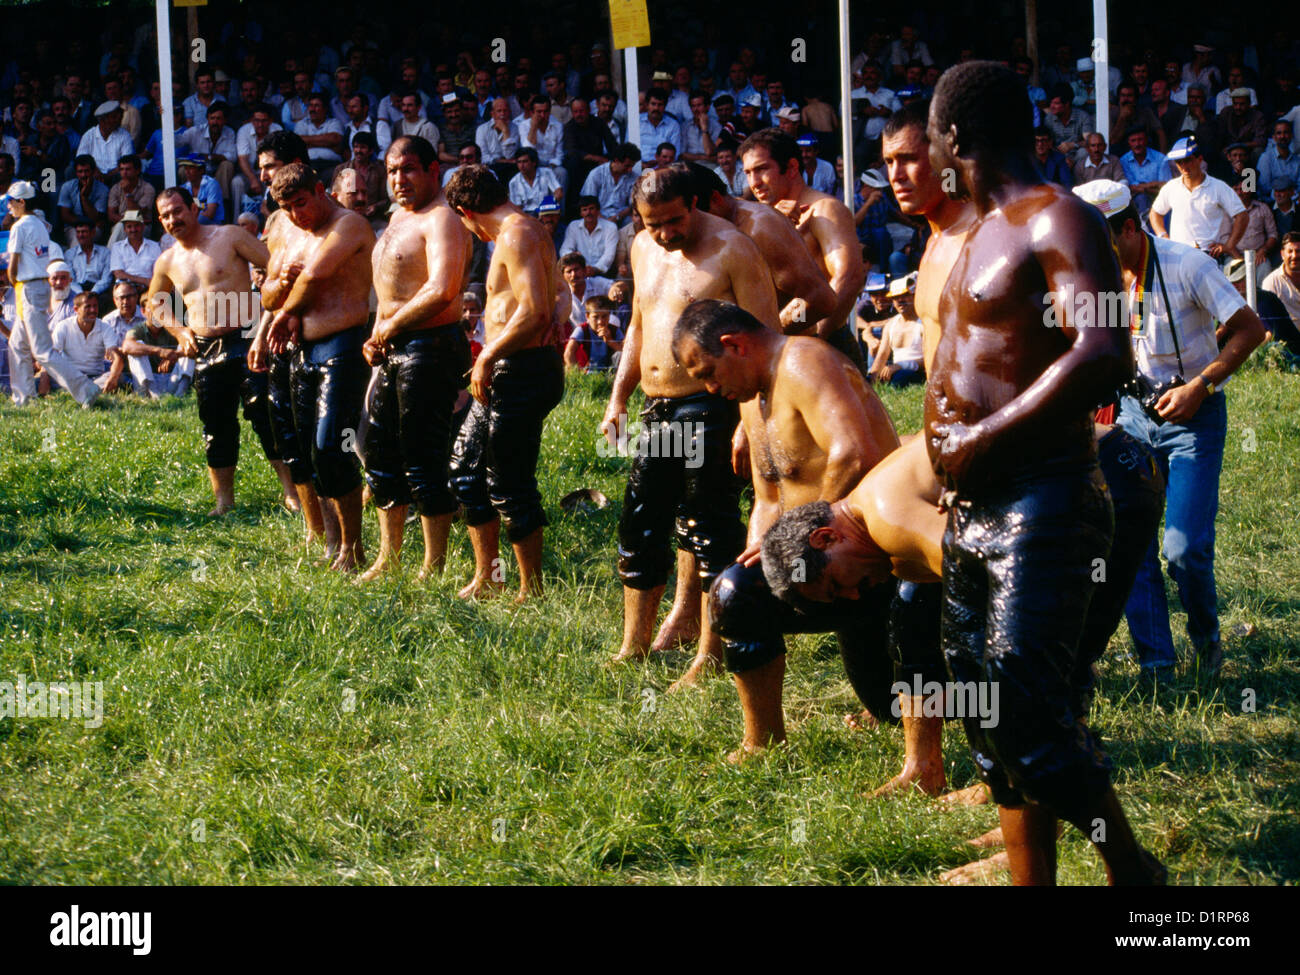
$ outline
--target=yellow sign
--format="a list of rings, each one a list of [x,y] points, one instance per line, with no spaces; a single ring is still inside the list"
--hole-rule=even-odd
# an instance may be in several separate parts
[[[610,16],[614,48],[619,49],[650,46],[650,33],[646,0],[609,0]]]
[[[176,7],[191,7],[206,6],[209,0],[173,0],[173,5]]]

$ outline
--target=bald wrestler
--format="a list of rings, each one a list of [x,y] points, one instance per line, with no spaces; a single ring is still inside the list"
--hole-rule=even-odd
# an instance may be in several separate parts
[[[620,365],[600,429],[612,443],[628,431],[627,402],[639,384],[647,397],[641,437],[631,446],[634,456],[620,525],[619,570],[624,586],[624,635],[616,660],[638,659],[650,652],[654,622],[671,561],[669,535],[676,519],[678,546],[692,551],[702,585],[708,586],[744,547],[744,528],[739,515],[740,482],[731,466],[731,440],[739,419],[736,406],[687,374],[672,355],[673,326],[693,300],[715,298],[737,304],[775,330],[779,315],[771,276],[755,244],[730,223],[696,208],[694,179],[685,163],[643,172],[633,188],[633,200],[646,228],[632,241],[631,262],[636,287]],[[702,618],[700,644],[691,666],[669,690],[695,684],[706,670],[722,664],[721,641]]]
[[[163,252],[155,264],[145,307],[151,322],[167,329],[177,340],[180,355],[197,359],[194,386],[204,438],[207,467],[216,503],[209,516],[221,516],[234,505],[234,476],[239,450],[239,403],[283,485],[290,478],[271,435],[265,377],[251,372],[247,365],[248,340],[245,336],[257,322],[258,311],[251,287],[249,265],[265,267],[269,258],[264,244],[237,226],[204,226],[198,222],[198,208],[188,190],[177,186],[160,191],[155,202],[163,228],[177,243]],[[173,292],[179,292],[184,309],[183,321],[172,301]]]
[[[466,386],[471,360],[461,301],[472,251],[470,235],[441,192],[436,149],[421,137],[400,137],[391,144],[386,157],[389,185],[399,208],[373,250],[373,278],[379,305],[374,330],[363,348],[367,361],[377,368],[369,388],[358,442],[365,472],[379,514],[380,548],[375,562],[361,577],[367,581],[398,565],[408,507],[414,503],[419,513],[425,551],[419,579],[442,571],[451,523],[458,505],[448,486],[452,415],[459,391]]]
[[[474,402],[453,447],[450,471],[452,491],[463,507],[475,558],[474,578],[459,593],[462,599],[490,595],[504,585],[499,556],[500,526],[504,523],[521,579],[517,602],[542,593],[543,528],[547,523],[536,478],[544,421],[563,397],[563,362],[553,335],[557,310],[556,281],[558,276],[554,246],[546,228],[509,201],[504,185],[483,165],[460,166],[446,187],[446,199],[471,234],[494,245],[486,282],[485,328],[487,341],[474,364],[469,382]]]
[[[925,438],[932,464],[944,487],[948,518],[943,557],[943,645],[952,679],[973,685],[998,682],[1002,712],[992,727],[969,715],[963,720],[977,768],[997,803],[1014,884],[1045,885],[1055,881],[1056,820],[1063,819],[1095,838],[1097,819],[1105,823],[1104,839],[1095,840],[1112,884],[1162,883],[1164,869],[1137,843],[1109,780],[1109,766],[1078,712],[1074,674],[1098,561],[1109,555],[1114,528],[1113,509],[1098,468],[1091,409],[1132,373],[1132,354],[1124,329],[1081,326],[1064,307],[1060,328],[1044,328],[1044,294],[1119,292],[1122,282],[1109,234],[1098,213],[1060,187],[1039,180],[1027,161],[1032,123],[1022,84],[1007,67],[975,60],[952,67],[941,77],[929,112],[930,156],[936,170],[953,169],[959,189],[971,198],[977,214],[939,302],[942,332],[925,392]]]
[[[835,293],[836,302],[832,314],[817,322],[813,331],[861,364],[861,352],[852,330],[852,314],[867,278],[852,212],[840,200],[809,187],[803,180],[800,152],[793,137],[774,127],[751,134],[740,147],[738,154],[755,198],[761,203],[775,208],[793,220],[808,251]]]
[[[330,568],[356,572],[364,558],[361,537],[361,474],[355,446],[368,373],[362,351],[369,312],[373,232],[365,218],[334,203],[310,167],[295,162],[278,169],[271,183],[271,193],[296,230],[268,267],[262,303],[275,314],[267,330],[268,348],[278,353],[297,340],[290,376],[294,423],[301,454],[311,459],[313,485],[322,507],[331,507],[339,525],[339,551]]]
[[[886,624],[895,595],[893,583],[868,588],[860,595],[873,609],[861,612],[857,603],[846,599],[828,610],[813,605],[795,613],[769,594],[759,562],[760,540],[784,510],[817,500],[838,500],[899,443],[890,418],[853,363],[821,339],[778,334],[734,304],[714,300],[692,302],[674,326],[673,353],[680,365],[712,393],[739,401],[742,422],[748,437],[755,498],[748,528],[748,546],[736,562],[721,573],[710,591],[709,618],[712,628],[723,637],[724,662],[736,681],[745,721],[744,740],[733,761],[786,738],[781,698],[785,663],[784,633],[836,631],[849,679],[865,704],[887,714],[890,682]],[[937,648],[938,599],[932,599],[927,611],[932,641]]]

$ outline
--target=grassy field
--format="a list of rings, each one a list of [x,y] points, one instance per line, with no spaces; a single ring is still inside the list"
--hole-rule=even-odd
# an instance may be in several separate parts
[[[898,770],[903,749],[899,731],[849,732],[840,719],[855,703],[829,637],[793,638],[787,687],[790,745],[738,769],[722,761],[742,733],[735,689],[726,678],[681,696],[663,693],[687,662],[683,653],[611,670],[603,664],[620,639],[621,605],[613,543],[627,461],[598,456],[593,433],[608,387],[589,377],[572,382],[546,433],[541,482],[549,513],[546,600],[530,606],[461,604],[453,595],[472,565],[462,525],[455,528],[447,578],[417,586],[418,533],[408,530],[407,575],[362,590],[300,555],[298,524],[276,506],[277,486],[246,425],[234,515],[211,523],[194,403],[121,402],[113,410],[80,412],[65,395],[22,411],[0,404],[0,679],[102,681],[104,724],[33,717],[0,721],[0,883],[927,883],[970,858],[962,842],[996,824],[992,806],[943,812],[922,797],[870,802],[860,795]],[[1114,637],[1093,717],[1116,763],[1118,788],[1140,836],[1184,885],[1300,882],[1300,376],[1250,370],[1230,386],[1230,425],[1219,521],[1218,574],[1228,662],[1216,687],[1183,676],[1154,696],[1138,694],[1126,629]],[[1100,883],[1100,860],[1073,830],[1061,841],[1061,882]],[[601,512],[563,514],[557,499],[576,487],[598,487],[615,502]],[[944,734],[952,783],[975,780],[959,726]],[[885,393],[901,431],[919,427],[920,392]],[[377,528],[368,511],[366,541],[373,549]]]

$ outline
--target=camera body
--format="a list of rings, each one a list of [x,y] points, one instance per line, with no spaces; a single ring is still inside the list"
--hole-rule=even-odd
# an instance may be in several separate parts
[[[1186,381],[1181,373],[1156,386],[1139,373],[1124,387],[1124,392],[1136,399],[1144,412],[1158,427],[1168,421],[1157,412],[1157,404],[1166,392],[1185,385]]]

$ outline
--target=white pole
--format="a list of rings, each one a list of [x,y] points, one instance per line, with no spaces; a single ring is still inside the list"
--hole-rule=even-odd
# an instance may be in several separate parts
[[[854,210],[854,192],[855,172],[852,151],[852,132],[851,65],[848,0],[839,0],[839,26],[841,93],[841,151],[843,158],[843,189],[844,201],[850,212]]]
[[[1255,258],[1255,252],[1252,248],[1242,251],[1245,263],[1246,275],[1246,300],[1252,310],[1257,310],[1257,270]]]
[[[169,14],[170,0],[156,0],[156,21],[161,107],[161,123],[165,186],[176,186],[176,160],[172,68],[170,44],[170,18]]]
[[[639,90],[639,77],[637,57],[637,49],[633,47],[624,48],[626,86],[625,97],[627,108],[627,128],[626,141],[640,148]]]
[[[1093,0],[1094,22],[1094,33],[1093,56],[1095,72],[1096,129],[1107,141],[1109,152],[1116,154],[1114,148],[1109,146],[1110,121],[1109,116],[1109,70],[1107,5],[1106,0]]]

